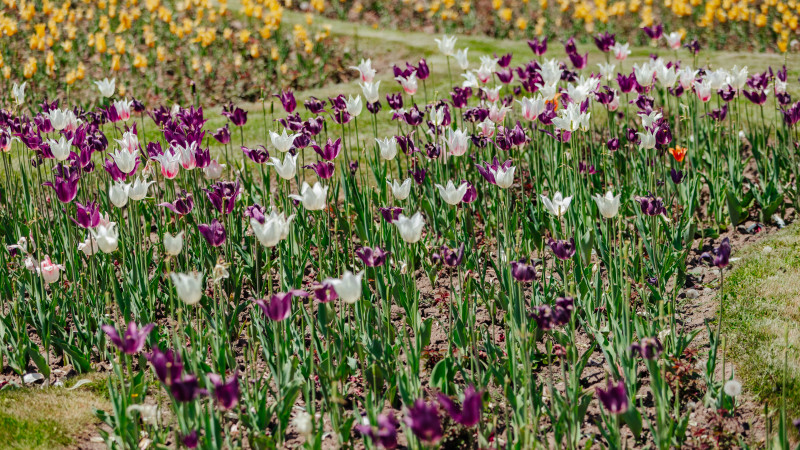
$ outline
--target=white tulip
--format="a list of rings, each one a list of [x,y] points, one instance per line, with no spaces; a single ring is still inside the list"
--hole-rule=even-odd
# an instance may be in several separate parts
[[[409,195],[412,184],[412,180],[410,178],[406,178],[401,184],[396,181],[391,181],[389,184],[392,190],[392,193],[396,200],[405,200]]]
[[[356,95],[355,97],[349,96],[347,101],[345,102],[346,110],[351,116],[355,117],[359,116],[363,108],[363,104],[360,95]]]
[[[497,186],[503,189],[509,188],[513,183],[514,176],[515,170],[515,166],[511,166],[506,169],[502,165],[495,170],[494,168],[489,168],[489,172],[494,176],[495,182]]]
[[[119,100],[112,103],[120,120],[125,121],[129,120],[131,116],[131,111],[132,101],[128,100]]]
[[[188,305],[193,305],[197,303],[201,300],[203,293],[203,274],[199,272],[187,273],[176,273],[172,272],[171,277],[172,281],[175,286],[178,297],[185,303]]]
[[[460,204],[467,190],[469,185],[465,182],[457,187],[454,184],[452,180],[448,180],[446,187],[439,184],[435,184],[443,200],[450,205],[454,206]]]
[[[117,149],[116,153],[111,153],[110,155],[114,161],[120,171],[125,174],[130,174],[135,170],[137,161],[138,151],[130,152],[124,149]]]
[[[605,218],[608,219],[615,217],[618,213],[620,206],[620,201],[621,193],[614,197],[613,192],[609,191],[603,196],[599,194],[592,197],[597,205],[601,215]]]
[[[464,48],[455,52],[454,56],[458,65],[463,70],[467,70],[469,66],[468,55],[468,48]]]
[[[264,225],[255,219],[251,219],[250,223],[255,235],[261,244],[267,247],[274,247],[282,240],[286,239],[290,231],[292,222],[295,215],[293,214],[286,218],[283,213],[278,213],[274,206],[269,215],[265,216]]]
[[[56,131],[69,130],[74,131],[77,127],[78,120],[74,113],[70,110],[66,109],[65,110],[53,109],[47,115],[53,127]]]
[[[99,80],[94,82],[98,89],[102,97],[110,98],[114,95],[115,89],[115,78],[110,80],[107,78],[102,79],[104,80]]]
[[[545,207],[550,213],[557,217],[563,216],[567,211],[570,205],[573,196],[563,197],[560,192],[556,192],[552,200],[552,202],[547,196],[541,195],[540,196]]]
[[[293,179],[295,176],[297,171],[296,168],[296,162],[298,155],[292,155],[287,153],[282,163],[277,157],[271,157],[268,165],[275,167],[277,174],[282,178],[288,180]]]
[[[362,291],[362,279],[364,274],[364,270],[354,275],[351,271],[345,271],[345,272],[340,279],[327,279],[323,284],[329,283],[334,289],[341,300],[349,304],[353,304],[361,297]]]
[[[147,195],[148,187],[156,182],[154,181],[143,181],[137,176],[128,194],[130,200],[138,201],[144,199]]]
[[[647,150],[655,148],[656,141],[655,140],[655,134],[649,131],[643,132],[636,132],[640,139],[639,145],[640,149]]]
[[[421,239],[422,233],[422,229],[425,223],[424,219],[418,211],[411,218],[407,217],[403,214],[399,215],[398,219],[393,222],[396,226],[402,239],[406,242],[412,244],[417,242]]]
[[[66,140],[62,134],[58,141],[52,139],[48,139],[47,143],[51,152],[57,161],[65,161],[69,156],[71,152],[72,139]]]
[[[469,134],[459,129],[453,130],[449,128],[446,142],[449,149],[449,154],[453,156],[461,156],[465,154],[468,149],[470,140],[469,139]]]
[[[112,222],[108,225],[99,225],[94,229],[90,230],[90,232],[100,250],[105,253],[111,253],[118,249],[118,233],[116,229],[116,224]]]
[[[434,39],[437,44],[440,51],[446,56],[454,56],[454,49],[457,39],[455,36],[451,37],[445,35],[440,39]]]
[[[379,146],[380,154],[383,159],[388,160],[393,160],[397,153],[397,143],[396,138],[392,136],[393,137],[388,137],[381,140],[376,138],[375,140]]]
[[[373,82],[360,83],[364,97],[368,103],[376,103],[379,99],[379,88],[381,81]]]
[[[682,38],[681,33],[676,31],[677,32],[672,32],[665,36],[668,45],[671,49],[676,50],[680,48],[681,44],[681,40]]]
[[[119,208],[123,208],[127,203],[129,198],[130,184],[127,184],[121,181],[117,181],[113,184],[112,184],[109,190],[109,198],[112,204]]]
[[[226,166],[225,164],[221,164],[215,159],[210,162],[208,166],[203,169],[204,174],[207,179],[211,180],[215,180],[220,178],[224,169]]]
[[[317,181],[312,188],[307,182],[303,182],[299,195],[295,194],[290,195],[290,198],[300,201],[307,210],[315,211],[316,210],[321,210],[325,209],[328,186],[323,186]]]
[[[270,137],[272,144],[278,151],[283,152],[288,152],[292,147],[295,139],[301,135],[299,134],[294,134],[288,135],[284,128],[281,135],[270,130]]]
[[[28,82],[23,82],[20,86],[15,82],[12,88],[12,95],[17,105],[22,105],[25,101],[25,89]]]
[[[83,252],[87,257],[91,256],[95,254],[100,250],[95,239],[90,233],[84,242],[79,243],[77,247],[79,251]]]
[[[371,83],[374,78],[376,71],[372,68],[370,59],[362,60],[358,66],[351,66],[348,68],[359,71],[361,81],[365,83]]]
[[[163,243],[165,251],[168,255],[176,256],[181,253],[182,249],[184,236],[184,232],[182,231],[173,236],[168,232],[166,232],[163,239]]]

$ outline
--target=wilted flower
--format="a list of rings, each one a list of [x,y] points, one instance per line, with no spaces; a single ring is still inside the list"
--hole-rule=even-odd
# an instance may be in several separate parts
[[[629,405],[629,401],[624,381],[620,380],[619,382],[615,383],[609,380],[606,389],[599,387],[595,390],[598,398],[606,411],[616,415],[625,413],[628,409]]]

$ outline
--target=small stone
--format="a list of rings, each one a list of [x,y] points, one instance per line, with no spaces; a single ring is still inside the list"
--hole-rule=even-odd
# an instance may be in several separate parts
[[[44,380],[44,376],[42,374],[38,373],[28,373],[23,376],[23,383],[28,384],[32,384]]]
[[[700,293],[695,289],[688,289],[686,292],[686,298],[689,299],[696,299],[700,297]]]

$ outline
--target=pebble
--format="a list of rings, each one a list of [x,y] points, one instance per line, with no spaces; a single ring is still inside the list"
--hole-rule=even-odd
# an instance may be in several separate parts
[[[28,384],[30,384],[35,383],[39,381],[44,380],[44,376],[42,374],[38,373],[28,373],[23,376],[23,383]]]
[[[686,292],[686,298],[689,299],[696,299],[700,297],[700,293],[695,289],[688,289]]]

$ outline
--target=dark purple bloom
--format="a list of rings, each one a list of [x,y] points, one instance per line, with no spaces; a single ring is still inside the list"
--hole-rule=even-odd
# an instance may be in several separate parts
[[[382,108],[382,104],[378,101],[376,101],[372,103],[367,102],[366,106],[368,111],[373,114],[377,114]]]
[[[385,221],[391,224],[392,223],[399,218],[400,213],[402,212],[402,208],[398,207],[385,207],[377,208]]]
[[[577,53],[572,53],[568,54],[570,61],[575,68],[579,70],[584,69],[588,63],[588,52],[582,56]]]
[[[222,144],[226,144],[230,142],[231,137],[230,130],[227,124],[220,128],[214,133],[212,135],[218,142]]]
[[[171,350],[167,350],[166,352],[162,352],[159,348],[155,348],[151,354],[146,357],[152,366],[159,380],[166,385],[171,386],[177,380],[181,378],[183,366],[180,356]]]
[[[409,169],[409,171],[411,175],[414,180],[418,185],[422,185],[424,182],[426,177],[427,171],[427,170],[419,168],[415,168],[413,169]]]
[[[682,171],[681,170],[677,170],[673,167],[670,171],[670,176],[674,184],[679,184],[683,181],[684,177],[684,175]]]
[[[372,426],[364,424],[359,424],[355,426],[356,430],[371,440],[374,444],[386,449],[393,449],[398,446],[397,435],[399,423],[393,414],[380,414],[377,419],[377,431]]]
[[[407,410],[407,415],[404,419],[404,421],[418,439],[429,444],[433,444],[439,441],[443,437],[443,432],[438,411],[435,405],[426,403],[423,399],[417,399],[412,407]]]
[[[123,336],[120,336],[116,328],[110,325],[103,325],[101,327],[113,344],[121,351],[126,354],[132,355],[140,352],[143,348],[147,337],[154,327],[152,323],[144,326],[140,329],[135,322],[131,321],[128,326]]]
[[[99,224],[100,220],[99,206],[97,202],[90,202],[85,205],[75,201],[76,207],[76,218],[72,219],[77,225],[83,228],[94,228]]]
[[[714,266],[715,266],[721,269],[725,267],[729,264],[730,259],[731,249],[729,238],[725,237],[717,248],[712,251],[713,255],[707,252],[700,256],[705,259],[711,259]]]
[[[753,103],[757,105],[762,105],[766,102],[767,98],[765,91],[759,90],[753,91],[743,90],[744,96]]]
[[[198,229],[212,248],[220,246],[226,241],[226,231],[223,225],[215,218],[210,224],[199,224]]]
[[[372,248],[364,246],[356,250],[356,254],[367,267],[379,267],[383,265],[390,254],[379,247]]]
[[[461,202],[468,204],[474,202],[477,198],[477,191],[474,185],[465,180],[462,180],[462,184],[465,183],[467,184],[467,189]]]
[[[340,153],[342,149],[342,143],[341,138],[338,138],[334,141],[329,138],[323,148],[315,144],[311,146],[317,154],[325,160],[329,161],[333,161]]]
[[[636,84],[635,74],[631,74],[627,76],[620,73],[618,73],[617,77],[617,81],[621,92],[626,93],[630,93],[636,87],[637,83]]]
[[[241,191],[241,184],[238,182],[223,181],[213,184],[209,189],[205,189],[205,191],[209,200],[217,211],[223,214],[229,214],[232,212]]]
[[[618,138],[613,138],[609,140],[608,140],[607,144],[606,144],[610,151],[616,151],[618,150],[620,146],[620,142]]]
[[[214,386],[214,396],[222,408],[228,410],[232,408],[238,403],[240,394],[238,375],[238,373],[234,373],[234,375],[225,381],[220,375],[214,374],[209,374],[209,379]]]
[[[318,161],[318,162],[304,166],[302,167],[312,169],[317,175],[320,179],[328,179],[332,177],[334,173],[335,166],[333,162],[327,161]]]
[[[452,249],[445,245],[441,246],[441,258],[445,265],[449,267],[456,267],[460,265],[463,261],[464,255],[464,243],[462,242],[457,249]]]
[[[263,225],[266,219],[265,214],[266,211],[264,207],[258,204],[253,205],[249,206],[245,209],[245,216],[249,217],[254,220]]]
[[[401,93],[395,93],[393,94],[387,94],[386,99],[388,104],[392,110],[400,110],[403,106],[403,98]]]
[[[423,57],[419,62],[416,68],[416,75],[419,80],[426,80],[430,75],[430,71],[426,61]]]
[[[255,148],[250,148],[243,146],[241,148],[243,153],[251,160],[257,164],[263,164],[268,161],[270,155],[268,151],[264,145],[260,145]]]
[[[511,271],[513,278],[519,282],[529,282],[535,279],[536,274],[535,265],[533,264],[527,264],[527,259],[523,258],[518,261],[511,261],[511,267],[512,271]]]
[[[247,112],[242,109],[238,107],[234,107],[232,103],[223,107],[222,115],[226,117],[236,126],[240,127],[246,124],[247,120]]]
[[[628,410],[629,402],[627,392],[624,381],[620,380],[619,382],[615,383],[609,380],[606,389],[598,387],[596,391],[597,396],[606,411],[612,414],[623,414]]]
[[[642,29],[645,33],[650,39],[656,40],[661,38],[663,34],[663,27],[660,23],[653,26],[647,27],[643,27]]]
[[[170,387],[170,391],[177,402],[184,403],[193,401],[198,396],[207,394],[206,390],[199,387],[198,378],[194,375],[185,375],[180,378],[173,381]]]
[[[688,49],[692,54],[697,55],[699,52],[701,48],[699,41],[697,39],[693,39],[692,41],[686,44],[684,44],[684,47]]]
[[[266,316],[273,321],[281,321],[287,319],[291,311],[291,299],[294,297],[308,297],[309,294],[305,291],[293,289],[287,292],[278,293],[271,296],[269,302],[264,299],[259,299],[255,300],[256,304],[260,307]]]
[[[657,359],[663,350],[663,347],[659,340],[655,337],[648,337],[640,340],[640,342],[632,344],[630,348],[631,348],[632,353],[637,354],[643,358],[649,360]]]
[[[513,162],[511,159],[505,161],[504,163],[500,164],[497,158],[495,157],[492,163],[484,162],[481,164],[476,164],[476,167],[479,172],[486,180],[492,184],[496,184],[496,181],[493,172],[496,172],[502,168],[504,170],[508,170]]]
[[[495,72],[495,75],[497,75],[499,81],[504,84],[508,84],[512,82],[514,77],[513,71],[509,69],[506,69]]]
[[[454,421],[466,427],[471,427],[477,425],[480,420],[482,405],[482,393],[475,390],[474,385],[469,385],[464,392],[464,401],[460,406],[447,396],[442,393],[437,394],[437,399],[442,407]]]
[[[667,212],[662,200],[660,197],[656,197],[651,194],[645,197],[637,197],[636,199],[640,204],[640,206],[642,213],[649,216],[666,215]]]
[[[614,46],[616,42],[615,39],[615,35],[605,32],[594,36],[594,40],[596,45],[598,49],[605,53],[609,52],[612,46]]]
[[[561,260],[568,260],[576,253],[576,249],[573,237],[568,240],[555,240],[551,238],[548,245],[551,249],[556,257]]]
[[[547,50],[547,39],[545,36],[540,42],[538,38],[536,38],[527,41],[528,45],[534,54],[538,56],[541,56],[545,54]]]
[[[187,193],[184,189],[180,194],[177,195],[175,201],[172,203],[163,202],[157,206],[165,207],[172,211],[172,212],[181,216],[185,215],[192,211],[194,205],[192,195],[191,193]]]
[[[313,295],[316,300],[322,303],[327,303],[338,298],[338,295],[335,290],[332,284],[326,282],[318,285],[317,287],[313,288]]]
[[[195,429],[189,433],[185,435],[181,436],[181,443],[189,449],[194,449],[198,447],[199,443],[199,436],[197,431]]]
[[[291,90],[287,90],[273,96],[277,97],[279,99],[284,109],[288,114],[292,114],[295,110],[297,105],[295,97]]]
[[[42,185],[51,187],[56,191],[56,196],[61,203],[71,203],[76,197],[78,188],[79,172],[59,164],[57,167],[53,182],[46,182]]]
[[[303,103],[307,110],[313,114],[320,114],[325,111],[325,102],[320,100],[315,97],[311,97]]]

